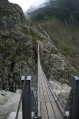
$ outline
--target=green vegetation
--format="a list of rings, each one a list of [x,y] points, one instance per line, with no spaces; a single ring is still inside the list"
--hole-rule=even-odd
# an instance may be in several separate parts
[[[24,27],[21,27],[21,30],[23,34],[28,35],[29,33],[28,28]]]
[[[70,15],[70,11],[66,9],[61,7],[55,8],[47,8],[46,6],[46,8],[34,17],[33,16],[32,21],[36,22],[43,21],[41,22],[48,20],[49,20],[54,17],[54,18],[61,19],[63,22],[65,18],[66,19],[68,20],[68,19]]]
[[[77,25],[70,25],[69,29],[67,30],[70,30],[72,32],[79,32],[79,26]]]
[[[33,40],[33,42],[35,42],[39,40],[42,41],[42,40],[39,34],[35,32],[33,28],[31,27],[26,28],[28,27],[20,27],[22,33],[26,35],[31,35]],[[38,30],[39,32],[39,29]]]
[[[40,33],[41,33],[45,36],[47,37],[45,33],[38,25],[37,23],[36,26],[36,27]]]
[[[77,68],[79,68],[78,63],[79,65],[79,34],[78,36],[79,32],[79,26],[75,25],[63,25],[65,24],[60,21],[60,20],[54,19],[56,20],[51,20],[49,21],[51,22],[47,21],[43,23],[41,23],[41,26],[44,27],[42,28],[46,30],[50,37],[53,42],[60,52],[70,60],[72,65],[76,67]]]
[[[51,18],[55,18],[59,19],[65,23],[72,24],[72,23],[77,24],[79,24],[79,6],[78,8],[79,4],[79,1],[78,0],[74,1],[76,0],[49,0],[49,4],[46,6],[33,12],[31,16],[32,16],[32,21],[35,22],[43,22],[47,20],[50,20]]]
[[[40,39],[40,37],[35,33],[33,29],[30,28],[29,32],[33,39],[33,41],[41,40]]]
[[[76,0],[55,0],[57,1],[50,0],[48,5],[38,10],[33,12],[34,15],[33,15],[31,19],[32,19],[32,20],[36,25],[36,21],[37,23],[41,23],[41,26],[46,30],[50,37],[53,42],[60,52],[65,56],[71,61],[72,65],[79,69],[79,39],[79,6],[78,8],[79,4],[79,1],[78,0],[74,1]],[[38,28],[42,33],[44,31],[42,31]],[[36,11],[36,15],[35,13]]]

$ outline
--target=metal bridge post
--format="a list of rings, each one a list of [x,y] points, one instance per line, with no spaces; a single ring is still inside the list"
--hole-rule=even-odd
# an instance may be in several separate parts
[[[72,86],[69,96],[65,109],[65,111],[69,111],[69,114],[68,119],[79,119],[79,75],[75,76],[74,76],[72,80]]]
[[[21,77],[22,83],[23,94],[22,95],[22,116],[23,118],[21,119],[31,119],[31,100],[30,102],[31,98],[30,99],[31,95],[31,89],[30,84],[31,76],[28,76],[26,75]]]

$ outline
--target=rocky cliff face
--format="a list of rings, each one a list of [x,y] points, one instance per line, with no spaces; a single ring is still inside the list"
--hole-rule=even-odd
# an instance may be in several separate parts
[[[5,29],[13,28],[17,25],[23,24],[26,23],[26,20],[22,10],[23,9],[19,8],[21,7],[16,4],[9,3],[8,0],[1,0],[0,3],[0,29],[7,30]]]
[[[0,3],[0,89],[9,90],[15,92],[18,87],[18,85],[20,89],[21,83],[21,76],[26,74],[31,75],[37,73],[35,69],[34,66],[35,67],[37,63],[37,40],[39,40],[43,41],[45,38],[45,36],[36,29],[33,25],[34,24],[29,23],[26,19],[21,8],[18,5],[10,3],[6,0],[1,0]],[[35,70],[35,72],[33,72],[34,70]]]
[[[31,71],[31,69],[29,65],[28,64],[32,65],[33,67],[35,64],[35,58],[34,47],[32,37],[31,35],[28,35],[28,29],[27,24],[28,24],[26,20],[22,10],[18,5],[9,3],[7,0],[0,0],[0,88],[11,91],[15,90],[20,83],[20,79],[22,75],[27,73]],[[30,63],[27,64],[28,60]]]
[[[46,41],[43,43],[40,42],[40,47],[41,53],[40,51],[41,59],[41,63],[43,67],[43,69],[46,75],[48,80],[56,80],[62,83],[62,84],[65,83],[70,85],[71,83],[72,75],[75,75],[79,73],[77,69],[74,68],[66,58],[67,57],[65,57],[59,52],[55,46],[50,43],[50,41],[46,42],[48,41]]]

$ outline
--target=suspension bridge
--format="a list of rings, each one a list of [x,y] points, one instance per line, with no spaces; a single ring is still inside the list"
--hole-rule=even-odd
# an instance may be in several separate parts
[[[40,102],[38,106],[38,112],[39,110],[38,114],[40,112],[41,117],[42,115],[42,119],[63,119],[63,115],[62,115],[60,110],[57,104],[56,105],[56,100],[57,100],[54,96],[50,89],[50,87],[43,71],[40,63],[39,47],[39,42],[38,45],[38,92],[39,96],[38,94],[39,100]]]
[[[35,77],[35,81],[34,79],[32,83],[31,76],[27,76],[27,75],[21,77],[22,83],[22,92],[18,107],[17,112],[15,118],[15,119],[19,119],[19,112],[21,101],[22,99],[22,119],[79,119],[79,112],[78,114],[79,108],[79,93],[78,95],[79,89],[79,76],[74,76],[72,83],[72,86],[67,103],[66,104],[65,109],[62,109],[62,107],[59,101],[51,88],[49,83],[44,73],[40,62],[41,62],[40,60],[39,45],[39,41],[38,44],[38,77]],[[69,113],[66,113],[67,112]]]

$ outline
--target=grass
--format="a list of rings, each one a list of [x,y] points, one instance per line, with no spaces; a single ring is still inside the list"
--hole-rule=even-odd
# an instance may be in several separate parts
[[[27,28],[25,27],[21,27],[21,30],[23,34],[28,35],[29,33]]]
[[[30,28],[29,31],[30,36],[31,35],[34,42],[40,40],[38,41],[42,41],[42,40],[39,35],[35,33],[33,29]]]
[[[20,27],[22,33],[26,35],[31,35],[34,42],[38,40],[42,41],[40,40],[42,40],[39,35],[34,32],[34,31],[35,30],[30,27],[29,29],[25,27]],[[38,29],[38,31],[39,31],[39,30]]]
[[[74,33],[75,32],[79,32],[79,26],[77,25],[70,25],[69,28],[70,31]]]

